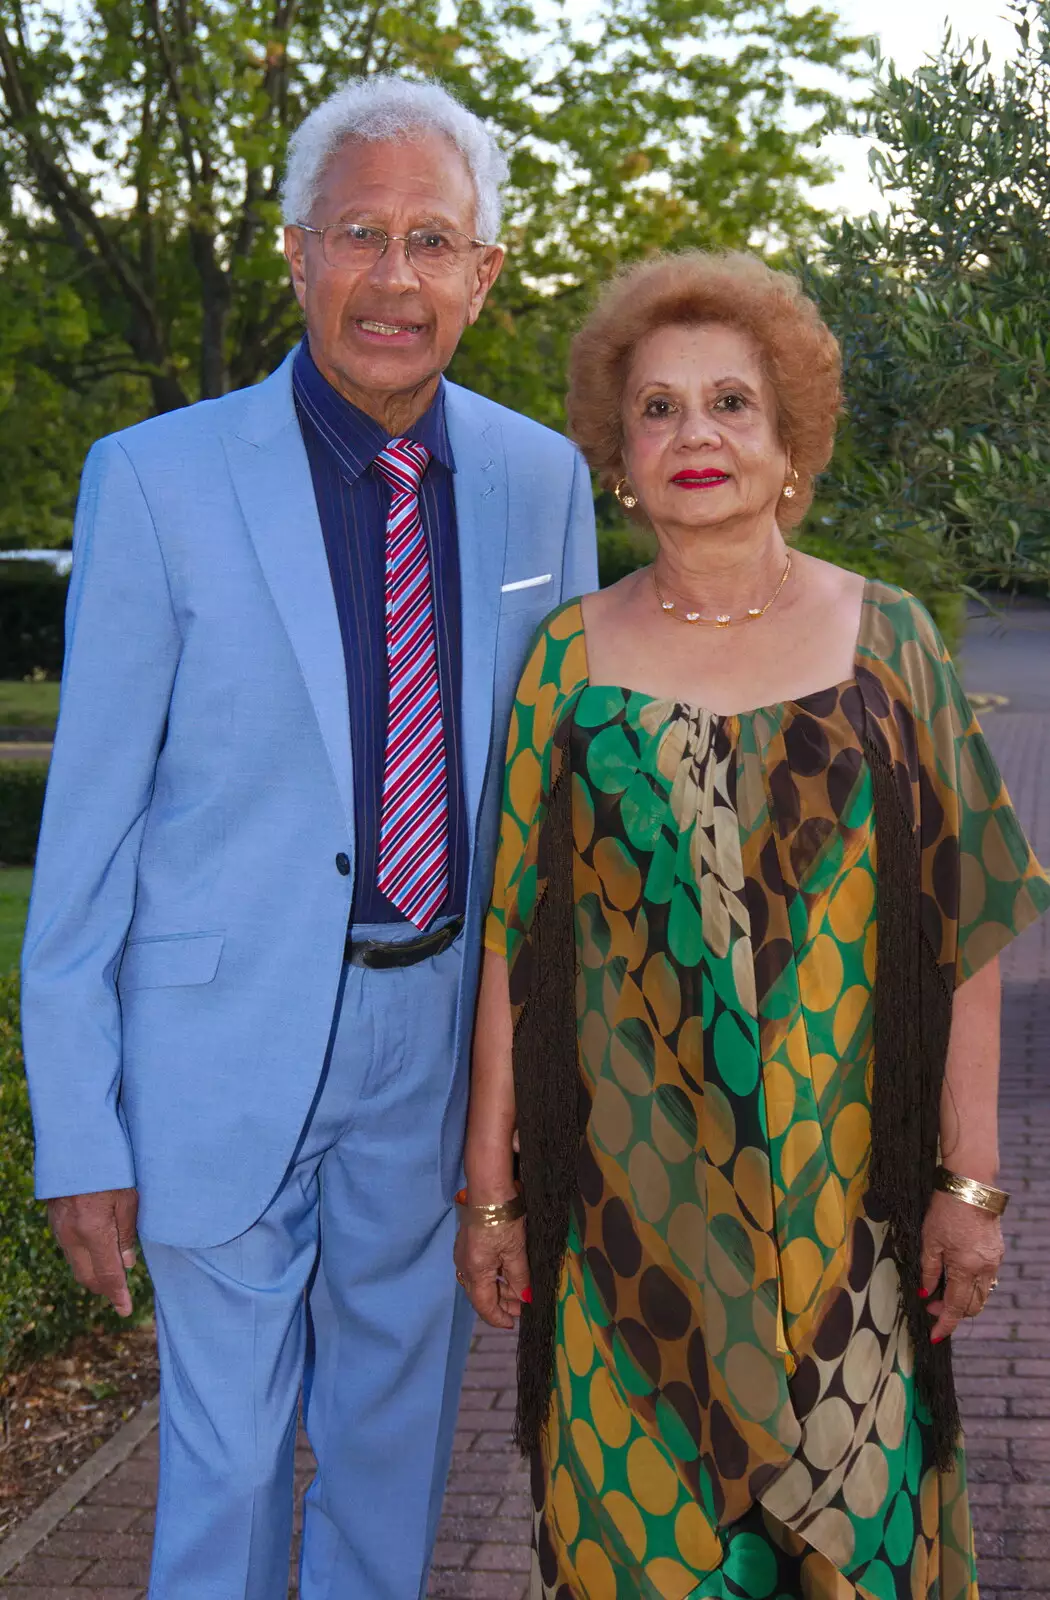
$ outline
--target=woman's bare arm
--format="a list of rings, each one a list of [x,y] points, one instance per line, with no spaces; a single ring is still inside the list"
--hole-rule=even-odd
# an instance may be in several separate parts
[[[1000,978],[998,960],[988,964],[955,991],[940,1118],[942,1162],[954,1172],[982,1183],[995,1184],[998,1172],[998,1095],[1000,1040]],[[947,1282],[942,1296],[930,1300],[929,1309],[936,1320],[931,1334],[936,1343],[951,1334],[962,1319],[980,1310],[1000,1264],[1004,1249],[999,1218],[938,1190],[932,1198],[923,1229],[923,1289],[932,1297],[943,1272]]]
[[[487,948],[484,952],[473,1043],[470,1098],[465,1155],[465,1168],[470,1202],[477,1204],[500,1204],[514,1195],[512,1142],[516,1121],[512,1063],[512,1024],[507,961]]]
[[[484,955],[475,1026],[472,1061],[470,1104],[464,1162],[469,1202],[474,1205],[499,1205],[514,1197],[513,1142],[516,1119],[512,1063],[512,1021],[506,960],[487,949]],[[468,1222],[461,1226],[455,1248],[456,1265],[469,1298],[478,1314],[493,1326],[509,1328],[520,1313],[522,1300],[529,1298],[529,1277],[525,1241],[525,1223],[524,1219],[494,1227],[481,1227]]]
[[[942,1160],[947,1167],[977,1181],[994,1185],[998,1172],[998,1098],[1000,1053],[1001,987],[999,961],[995,958],[955,991],[940,1118]]]

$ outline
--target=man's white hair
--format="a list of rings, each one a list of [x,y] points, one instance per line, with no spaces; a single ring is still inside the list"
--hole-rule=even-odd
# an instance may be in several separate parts
[[[497,240],[502,212],[501,190],[509,171],[506,157],[483,122],[440,85],[431,81],[415,82],[388,74],[352,80],[311,111],[290,140],[281,192],[283,216],[286,225],[309,220],[326,165],[338,149],[350,138],[372,142],[403,139],[418,133],[441,133],[462,153],[476,190],[476,230],[487,243]]]

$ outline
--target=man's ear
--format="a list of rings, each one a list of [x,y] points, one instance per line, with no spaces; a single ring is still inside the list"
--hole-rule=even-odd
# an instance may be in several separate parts
[[[502,246],[490,246],[483,252],[477,267],[468,312],[468,324],[473,325],[476,321],[489,292],[500,274],[505,260],[505,252]]]
[[[292,284],[300,308],[305,310],[306,280],[304,237],[302,230],[297,227],[289,225],[284,227],[284,253],[289,265]]]

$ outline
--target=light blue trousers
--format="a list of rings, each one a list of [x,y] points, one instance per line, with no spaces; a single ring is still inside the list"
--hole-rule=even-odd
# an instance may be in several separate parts
[[[150,1600],[286,1600],[293,1505],[293,1457],[300,1386],[318,1471],[307,1496],[301,1574],[301,1600],[414,1600],[423,1593],[440,1511],[473,1316],[455,1280],[452,1256],[455,1220],[439,1189],[439,1141],[452,1069],[460,957],[458,945],[413,967],[381,971],[348,966],[323,1079],[286,1179],[265,1213],[245,1234],[214,1248],[185,1250],[141,1240],[155,1290],[161,1367],[160,1478]],[[391,938],[396,930],[365,927],[359,937]]]

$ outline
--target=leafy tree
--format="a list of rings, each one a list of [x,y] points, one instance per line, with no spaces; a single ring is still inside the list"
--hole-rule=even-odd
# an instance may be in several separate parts
[[[40,256],[32,260],[10,234],[0,238],[0,426],[4,438],[0,461],[0,549],[33,544],[48,548],[68,541],[73,498],[86,445],[93,438],[143,414],[141,381],[99,372],[85,378],[78,370],[93,336],[88,308],[68,273],[42,274]]]
[[[909,78],[882,64],[871,115],[874,172],[892,205],[887,217],[844,223],[828,230],[822,256],[807,263],[809,282],[844,346],[848,419],[823,495],[824,529],[846,548],[890,553],[904,575],[947,590],[964,582],[1045,581],[1050,574],[1050,395],[1046,307],[1050,304],[1050,0],[1021,0],[1013,5],[1019,52],[998,74],[991,67],[987,49],[947,36],[940,55]]]
[[[251,382],[273,367],[298,335],[299,320],[277,246],[279,179],[288,133],[335,82],[382,70],[437,76],[497,127],[513,166],[506,231],[511,257],[488,314],[465,341],[454,371],[463,381],[548,421],[559,422],[567,342],[590,289],[622,260],[665,246],[798,240],[818,217],[805,193],[829,174],[817,148],[819,133],[842,112],[836,93],[804,82],[848,70],[853,46],[832,14],[815,5],[795,15],[782,0],[621,0],[579,31],[559,12],[543,23],[525,0],[415,0],[359,0],[98,0],[73,6],[0,0],[0,404],[21,445],[0,461],[0,503],[25,506],[23,537],[49,540],[67,521],[76,459],[94,432]],[[26,484],[34,469],[63,493]]]

